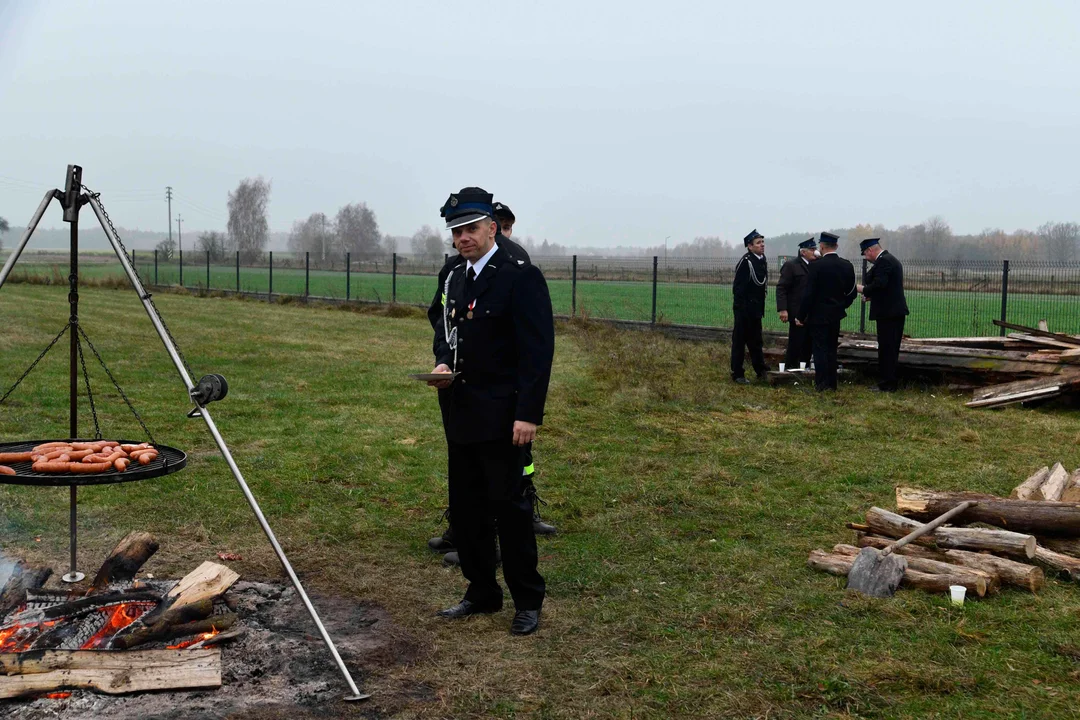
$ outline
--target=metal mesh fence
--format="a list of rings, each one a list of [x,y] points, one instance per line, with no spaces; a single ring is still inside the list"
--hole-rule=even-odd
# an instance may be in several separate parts
[[[995,318],[1032,327],[1044,319],[1055,332],[1080,334],[1080,263],[905,260],[904,265],[905,293],[911,313],[904,331],[913,337],[962,337],[1000,335]],[[134,251],[133,260],[146,284],[227,291],[266,296],[292,296],[427,306],[437,291],[436,279],[445,257],[399,255],[357,259],[279,252],[214,258],[200,252],[167,258],[151,251]],[[532,258],[545,275],[556,315],[723,328],[732,326],[732,284],[737,258],[700,258],[556,256]],[[68,257],[62,250],[24,253],[12,274],[11,281],[67,285]],[[80,276],[89,284],[126,283],[120,264],[111,252],[80,253]],[[785,257],[771,259],[764,328],[778,332],[785,329],[775,310],[775,287]],[[841,327],[846,331],[875,331],[866,306],[856,299]],[[861,279],[869,265],[855,258],[856,276]],[[0,264],[5,261],[9,251],[0,252]]]

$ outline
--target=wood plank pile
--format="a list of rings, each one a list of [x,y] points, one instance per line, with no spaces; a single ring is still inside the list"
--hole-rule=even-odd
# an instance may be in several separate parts
[[[207,561],[179,581],[135,580],[136,573],[159,545],[148,533],[133,532],[123,539],[104,562],[87,590],[50,590],[42,588],[52,571],[17,562],[0,591],[0,698],[26,697],[52,691],[88,688],[113,695],[151,690],[208,688],[221,686],[220,642],[239,636],[235,604],[224,594],[239,579],[236,571]]]
[[[1008,586],[1035,593],[1045,585],[1047,575],[1080,582],[1080,468],[1070,473],[1059,463],[1039,469],[1013,490],[1009,498],[970,492],[939,492],[899,486],[895,489],[897,513],[878,507],[869,508],[862,523],[848,523],[848,528],[855,531],[855,542],[836,544],[830,551],[812,550],[807,561],[810,568],[846,577],[861,547],[883,548],[968,499],[977,503],[943,526],[897,551],[908,562],[901,586],[946,594],[950,585],[964,585],[970,597],[984,597]]]
[[[1038,329],[994,320],[995,324],[1013,331],[1002,337],[938,338],[905,338],[900,347],[899,366],[909,371],[941,374],[953,380],[958,386],[974,390],[973,398],[966,406],[974,408],[987,408],[1047,399],[1080,390],[1080,336],[1050,332],[1042,322]],[[838,361],[845,366],[869,365],[877,363],[877,343],[872,339],[842,338],[838,350]]]

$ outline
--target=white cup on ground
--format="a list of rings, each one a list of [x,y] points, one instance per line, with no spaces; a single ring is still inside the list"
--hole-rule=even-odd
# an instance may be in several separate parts
[[[785,373],[785,363],[779,363],[779,372],[783,373],[784,371]]]
[[[807,366],[807,363],[805,362],[800,362],[800,370],[805,370]]]
[[[952,604],[958,607],[963,607],[966,593],[966,587],[961,585],[950,585],[950,592]]]

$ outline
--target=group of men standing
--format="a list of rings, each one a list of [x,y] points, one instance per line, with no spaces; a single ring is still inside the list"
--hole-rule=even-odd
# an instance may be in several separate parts
[[[874,390],[888,392],[896,391],[899,350],[906,317],[909,313],[903,289],[903,270],[901,262],[881,247],[879,237],[860,241],[860,254],[873,265],[866,274],[865,285],[858,284],[852,263],[837,254],[839,237],[831,232],[821,232],[819,242],[812,237],[800,243],[798,255],[786,261],[781,269],[776,291],[776,305],[780,320],[788,325],[788,341],[785,359],[787,367],[792,369],[811,361],[815,372],[815,386],[818,391],[836,390],[838,382],[837,350],[841,323],[855,298],[861,295],[864,302],[870,302],[870,320],[877,322],[879,385]],[[747,350],[756,374],[763,380],[768,371],[763,352],[762,328],[768,284],[768,262],[765,256],[765,238],[755,229],[743,239],[747,251],[737,263],[733,283],[734,325],[732,335],[731,372],[733,381],[739,384],[750,384],[745,377],[744,360]]]

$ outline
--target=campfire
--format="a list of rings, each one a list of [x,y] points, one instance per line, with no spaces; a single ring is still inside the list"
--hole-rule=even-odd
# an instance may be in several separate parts
[[[220,643],[240,635],[235,602],[225,594],[240,576],[225,566],[207,561],[180,580],[135,580],[136,572],[159,547],[148,533],[132,532],[114,548],[86,591],[50,590],[42,588],[52,571],[17,563],[0,595],[0,698],[38,696],[82,687],[113,695],[151,690],[209,688],[221,686]]]

